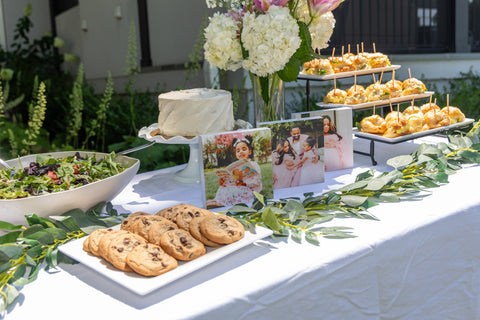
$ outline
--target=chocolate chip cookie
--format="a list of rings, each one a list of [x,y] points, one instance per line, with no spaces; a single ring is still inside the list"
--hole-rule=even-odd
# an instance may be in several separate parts
[[[133,213],[127,217],[122,221],[120,229],[123,230],[131,231],[131,228],[135,221],[141,218],[141,216],[148,215],[150,214],[143,212],[140,211],[138,212]]]
[[[163,234],[160,239],[160,246],[164,249],[166,253],[179,260],[189,261],[198,258],[206,253],[206,248],[202,243],[191,236],[190,233],[185,230],[181,229],[177,229],[168,231]]]
[[[148,232],[148,242],[159,245],[160,243],[160,236],[167,231],[178,229],[178,225],[173,222],[164,218],[164,221],[154,221],[150,228]]]
[[[146,276],[156,276],[167,272],[174,269],[178,266],[178,261],[166,253],[160,246],[152,244],[147,244],[134,247],[130,253],[126,257],[126,264],[137,273]]]
[[[132,269],[127,265],[126,258],[129,253],[137,246],[147,244],[146,240],[140,236],[129,232],[125,234],[114,235],[109,243],[108,248],[108,261],[114,266],[119,269],[123,271],[132,271]]]
[[[107,233],[113,231],[113,229],[101,228],[102,229],[97,229],[90,233],[90,235],[85,239],[84,244],[84,250],[89,252],[97,256],[99,256],[99,243],[102,237]],[[88,246],[88,249],[86,250],[85,246]]]
[[[220,215],[216,215],[205,217],[200,223],[200,232],[207,238],[212,241],[222,244],[229,244],[237,241],[243,238],[245,234],[245,230],[243,225],[239,221],[232,217],[226,215],[222,215],[218,214]]]
[[[204,209],[202,209],[192,205],[182,205],[180,209],[178,214],[176,216],[176,222],[178,226],[182,229],[189,231],[189,224],[192,219],[196,217],[206,216],[210,215],[214,215],[215,214],[211,211]]]
[[[151,227],[155,222],[172,222],[161,216],[153,215],[143,215],[133,222],[130,228],[130,231],[141,236],[142,237],[146,239],[148,239],[148,234]]]
[[[196,239],[201,242],[205,245],[212,247],[218,247],[223,245],[210,240],[203,235],[200,230],[200,222],[206,217],[202,216],[200,217],[196,217],[191,220],[189,224],[189,231],[192,236]]]

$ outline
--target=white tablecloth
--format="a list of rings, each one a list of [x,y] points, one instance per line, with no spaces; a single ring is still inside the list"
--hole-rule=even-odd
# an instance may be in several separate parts
[[[112,319],[433,319],[480,319],[480,251],[477,246],[480,241],[480,193],[477,186],[480,179],[480,166],[471,166],[451,176],[449,183],[433,190],[432,194],[419,201],[407,201],[399,203],[382,203],[369,211],[380,220],[334,219],[329,225],[350,226],[357,237],[350,239],[322,239],[318,247],[305,242],[300,244],[288,239],[259,241],[146,296],[139,296],[82,265],[63,265],[54,272],[40,272],[38,279],[21,290],[22,298],[19,304],[7,315],[6,319],[31,319],[41,312],[48,312],[48,319],[99,319],[107,316]],[[179,167],[136,175],[132,183],[112,201],[120,211],[134,212],[140,210],[153,213],[162,208],[181,202],[201,205],[199,185],[178,184],[173,179],[173,174]],[[284,190],[274,193],[277,198],[309,191],[318,193],[352,182],[356,175],[372,167],[368,157],[355,154],[355,168],[326,173],[326,183],[313,186]],[[421,140],[393,145],[376,143],[377,170],[390,170],[385,164],[385,160],[393,156],[412,152]],[[356,138],[354,149],[368,151],[368,142]],[[429,137],[422,140],[436,142],[439,138]]]

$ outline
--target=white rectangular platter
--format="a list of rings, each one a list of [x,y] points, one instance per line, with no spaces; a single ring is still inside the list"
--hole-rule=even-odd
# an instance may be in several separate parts
[[[317,103],[317,106],[324,108],[332,108],[349,107],[354,110],[358,110],[371,108],[375,107],[378,108],[400,103],[410,102],[414,99],[423,99],[428,98],[435,93],[432,91],[427,91],[423,93],[405,96],[402,96],[384,100],[372,101],[367,102],[363,103],[350,105],[342,104],[329,104],[321,102]]]
[[[59,247],[60,251],[71,258],[89,267],[100,274],[104,276],[139,295],[146,295],[178,279],[188,275],[244,247],[252,244],[256,241],[272,235],[273,231],[256,225],[255,234],[246,230],[244,238],[234,243],[217,248],[207,247],[207,253],[204,255],[192,261],[178,261],[178,267],[175,269],[161,275],[154,277],[145,277],[132,272],[124,272],[116,269],[103,259],[86,252],[83,249],[83,244],[84,238],[69,242]]]
[[[314,80],[321,81],[332,80],[336,79],[352,77],[357,76],[374,74],[383,72],[387,72],[395,70],[400,68],[400,65],[391,65],[391,66],[380,68],[368,69],[360,70],[345,72],[323,75],[316,75],[304,74],[300,72],[297,78],[304,80]]]
[[[466,118],[463,122],[459,122],[454,124],[437,128],[431,129],[410,134],[393,138],[389,138],[379,135],[370,133],[366,133],[358,131],[358,128],[354,128],[353,132],[355,136],[367,139],[393,144],[410,140],[450,130],[457,129],[464,127],[474,122],[474,119]]]

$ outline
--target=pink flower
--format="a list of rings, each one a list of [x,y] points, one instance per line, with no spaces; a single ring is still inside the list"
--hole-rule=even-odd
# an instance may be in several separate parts
[[[268,10],[270,6],[275,5],[273,6],[285,7],[286,5],[290,0],[253,0],[254,4],[256,9],[262,13],[264,13]]]
[[[323,15],[323,14],[331,11],[338,7],[339,4],[343,2],[343,0],[308,0],[309,7],[310,7],[312,11],[319,15]]]

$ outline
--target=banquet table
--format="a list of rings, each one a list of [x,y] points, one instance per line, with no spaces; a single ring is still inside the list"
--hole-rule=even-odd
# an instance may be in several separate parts
[[[355,238],[341,239],[321,239],[318,247],[307,242],[298,243],[289,238],[265,238],[232,253],[223,258],[144,296],[138,295],[82,264],[62,265],[54,270],[40,272],[37,280],[21,289],[20,302],[6,315],[6,319],[31,319],[43,312],[50,319],[99,319],[105,317],[112,319],[382,319],[480,319],[480,251],[477,246],[480,242],[480,192],[474,181],[480,181],[480,166],[467,166],[448,178],[450,182],[434,189],[421,200],[403,201],[399,203],[382,203],[368,210],[379,220],[357,219],[335,219],[325,225],[351,227]],[[179,166],[156,171],[138,174],[112,202],[119,212],[143,211],[153,213],[163,208],[183,202],[198,205],[202,204],[200,186],[196,184],[182,184],[173,180],[173,174],[184,166]],[[325,183],[274,191],[275,198],[301,195],[305,192],[322,193],[354,181],[357,174],[372,168],[378,171],[392,170],[386,164],[386,160],[394,156],[412,153],[420,143],[436,143],[446,138],[438,136],[430,136],[394,145],[376,144],[377,166],[373,167],[368,156],[354,154],[354,168],[326,173]],[[354,138],[355,150],[368,150],[370,141]]]

